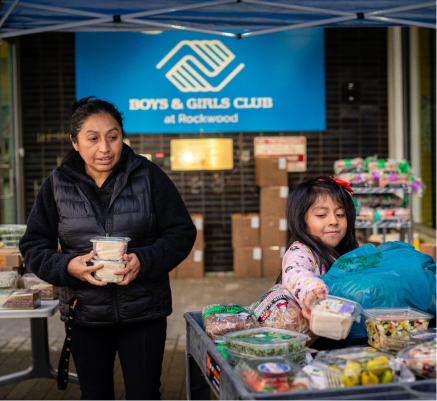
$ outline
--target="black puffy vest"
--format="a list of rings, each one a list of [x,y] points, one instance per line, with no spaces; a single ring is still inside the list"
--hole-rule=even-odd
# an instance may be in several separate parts
[[[153,245],[158,238],[152,204],[149,174],[150,161],[132,153],[129,156],[125,167],[118,173],[105,223],[106,232],[94,212],[90,202],[72,179],[58,168],[51,174],[52,186],[59,216],[58,235],[62,253],[88,254],[92,249],[91,237],[100,236],[131,237],[128,247],[128,254],[135,248]],[[153,280],[135,279],[126,286],[119,286],[110,282],[102,288],[83,281],[78,287],[60,287],[60,304],[61,320],[67,321],[69,314],[69,300],[76,296],[78,301],[74,311],[76,324],[86,326],[98,326],[120,324],[125,324],[164,317],[172,313],[171,291],[168,274]]]

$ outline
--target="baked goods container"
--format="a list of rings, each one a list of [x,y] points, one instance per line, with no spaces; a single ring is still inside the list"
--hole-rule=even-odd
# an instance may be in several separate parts
[[[276,356],[289,354],[297,351],[304,350],[306,342],[311,338],[307,335],[288,330],[272,328],[262,327],[257,328],[228,333],[223,336],[223,339],[226,343],[228,349],[238,353],[261,357]]]
[[[413,346],[399,352],[397,356],[405,361],[411,370],[417,375],[426,378],[436,378],[436,340]]]
[[[429,321],[433,316],[429,314],[410,307],[404,308],[384,308],[364,309],[363,312],[366,318],[365,324],[366,326],[369,344],[376,348],[380,348],[385,342],[388,337],[401,336],[425,331],[428,329]]]
[[[0,289],[0,307],[4,304],[11,294],[15,292],[17,290],[13,289]]]
[[[25,289],[30,289],[32,286],[37,285],[44,284],[49,285],[51,284],[49,284],[38,277],[35,274],[31,273],[25,273],[27,274],[23,274],[21,278]]]
[[[309,306],[311,310],[310,328],[313,333],[320,336],[336,340],[345,339],[348,335],[354,321],[359,322],[362,309],[359,303],[348,299],[330,295],[325,295],[324,299],[314,297],[311,301]]]
[[[41,292],[37,290],[24,289],[20,290],[16,290],[11,293],[1,307],[1,308],[6,309],[34,309],[41,306]]]
[[[131,239],[127,237],[102,237],[98,236],[91,239],[90,241],[93,242],[94,259],[98,260],[115,261],[121,261],[124,254],[126,254],[128,246],[128,243]]]
[[[6,272],[0,272],[0,289],[10,289],[17,288],[17,280],[19,276],[19,274],[15,271],[8,271]]]
[[[390,363],[395,359],[391,355],[359,347],[352,347],[330,351],[322,351],[318,353],[312,365],[321,371],[325,378],[327,388],[332,388],[347,387],[361,385],[373,385],[381,383],[390,383],[394,381],[395,373]]]
[[[104,267],[94,272],[94,276],[96,280],[105,282],[110,283],[119,283],[123,281],[125,275],[115,275],[114,272],[117,271],[122,270],[126,267],[127,261],[113,261],[99,260],[91,259],[92,265],[102,265],[103,263]]]

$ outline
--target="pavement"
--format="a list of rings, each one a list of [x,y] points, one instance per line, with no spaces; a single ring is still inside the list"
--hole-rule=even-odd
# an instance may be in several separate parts
[[[256,278],[238,279],[227,273],[214,273],[201,279],[171,279],[173,302],[173,313],[168,319],[168,328],[161,380],[162,384],[161,391],[163,400],[186,400],[185,362],[186,328],[183,316],[185,312],[201,311],[204,306],[215,303],[231,303],[250,304],[275,283],[275,278]],[[0,376],[28,368],[31,363],[31,349],[29,319],[0,319]],[[80,393],[79,386],[70,383],[64,392],[57,389],[55,380],[49,379],[33,379],[0,387],[0,399],[11,400],[80,400]],[[48,326],[51,364],[57,366],[65,335],[64,326],[57,312],[54,316],[48,319]],[[119,361],[117,356],[114,371],[115,390],[116,400],[125,400],[125,393],[122,373]],[[70,366],[71,372],[75,372],[74,364],[71,359]]]

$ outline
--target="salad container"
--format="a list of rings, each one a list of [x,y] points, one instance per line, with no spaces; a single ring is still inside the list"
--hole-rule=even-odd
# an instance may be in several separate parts
[[[128,243],[131,239],[127,237],[106,237],[98,236],[91,239],[90,241],[93,242],[94,258],[97,260],[118,261],[122,260],[123,256],[127,251]]]
[[[305,343],[311,338],[307,335],[288,330],[271,328],[264,327],[244,330],[228,333],[223,336],[223,339],[226,343],[228,349],[237,353],[261,357],[285,355],[305,349]]]
[[[114,272],[124,269],[126,267],[127,261],[108,261],[91,259],[92,265],[99,265],[103,264],[104,267],[94,272],[94,278],[99,281],[103,281],[109,283],[119,283],[123,281],[125,275],[115,275]]]
[[[436,329],[432,328],[422,332],[413,333],[409,333],[404,335],[399,335],[387,337],[382,345],[378,349],[379,351],[386,352],[396,355],[396,354],[404,349],[427,342],[431,341],[436,338]]]
[[[364,309],[363,313],[366,317],[366,326],[369,344],[375,348],[379,348],[385,343],[387,338],[392,337],[403,336],[428,330],[429,321],[433,316],[427,313],[408,307],[405,308],[386,308]]]
[[[318,353],[312,365],[322,371],[326,379],[326,388],[332,388],[345,387],[361,385],[372,385],[380,383],[390,383],[394,381],[394,371],[390,364],[394,359],[391,355],[375,351],[360,347],[353,347],[330,351],[322,351]]]
[[[19,276],[19,274],[15,271],[9,271],[5,272],[0,272],[0,289],[10,289],[17,288],[17,287],[16,283]]]
[[[359,322],[362,309],[359,303],[340,297],[330,295],[326,295],[324,299],[314,297],[311,301],[309,306],[311,310],[310,328],[313,333],[320,336],[336,340],[346,339],[351,329],[353,321]]]
[[[434,341],[431,341],[408,348],[399,352],[397,356],[405,361],[406,363],[413,372],[419,376],[427,378],[436,378],[436,342],[434,338]]]
[[[247,388],[251,391],[259,393],[273,393],[288,392],[298,390],[308,390],[308,384],[299,379],[299,383],[294,383],[295,379],[304,374],[298,366],[283,358],[275,358],[274,360],[253,358],[242,358],[238,363],[234,369],[235,374],[242,380]]]

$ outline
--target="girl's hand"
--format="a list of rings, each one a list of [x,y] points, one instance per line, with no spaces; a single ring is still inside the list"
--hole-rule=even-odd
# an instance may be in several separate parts
[[[67,272],[72,276],[82,281],[88,281],[90,284],[98,286],[104,286],[108,284],[105,282],[101,282],[95,279],[91,274],[93,272],[103,268],[103,264],[91,266],[87,266],[86,263],[93,258],[95,252],[91,251],[89,254],[81,256],[75,258],[70,261],[67,267]]]
[[[310,301],[315,297],[317,297],[323,299],[324,297],[324,293],[322,289],[321,288],[317,288],[307,293],[304,299],[304,304],[302,310],[303,316],[308,320],[312,319],[311,318],[311,310],[309,307]]]
[[[141,267],[139,260],[135,253],[127,255],[126,253],[123,257],[124,260],[128,262],[123,270],[116,271],[114,274],[121,275],[126,275],[121,283],[117,283],[117,285],[121,285],[125,286],[135,279],[138,275]]]

